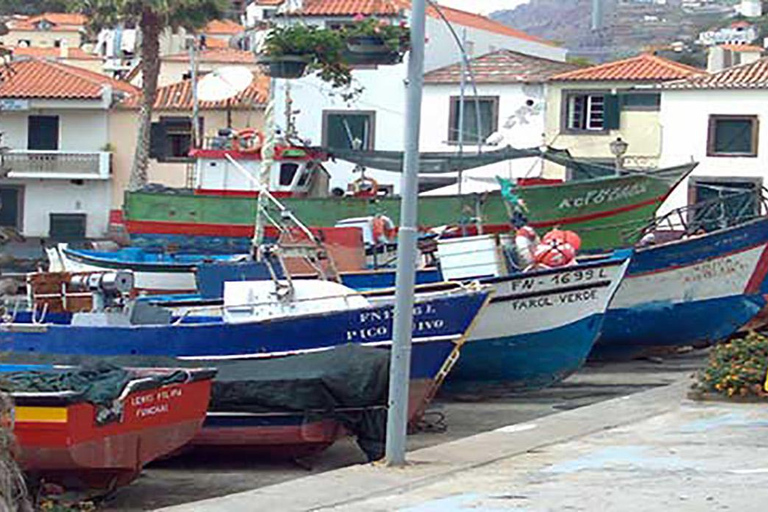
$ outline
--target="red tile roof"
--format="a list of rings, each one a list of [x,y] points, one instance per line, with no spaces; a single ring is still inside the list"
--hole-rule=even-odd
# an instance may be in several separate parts
[[[253,52],[245,51],[226,47],[222,48],[214,48],[203,49],[198,55],[199,62],[230,64],[256,64],[256,58]],[[190,57],[188,52],[163,56],[160,60],[175,62],[188,62]]]
[[[7,98],[69,99],[101,99],[104,87],[110,86],[115,90],[130,94],[135,94],[139,91],[131,85],[94,72],[88,71],[81,68],[47,60],[31,59],[12,62],[9,68],[3,72],[3,79],[0,83],[0,97]]]
[[[46,47],[48,48],[34,47],[14,47],[12,49],[14,57],[30,57],[54,59],[61,59],[61,50],[58,48]],[[68,48],[66,60],[101,60],[101,58],[93,54],[88,53],[80,48]]]
[[[686,79],[663,84],[661,88],[668,89],[759,89],[768,88],[768,58],[763,58],[752,63],[733,67],[715,73],[693,76]]]
[[[723,44],[718,47],[735,52],[758,52],[762,53],[764,50],[764,48],[755,45],[737,44]]]
[[[229,48],[229,44],[228,41],[220,39],[213,37],[208,37],[205,44],[207,49],[212,49]]]
[[[269,84],[269,78],[263,75],[256,75],[250,86],[245,91],[228,101],[220,101],[216,102],[200,101],[199,108],[203,110],[211,110],[231,108],[236,109],[246,109],[265,104],[268,98]],[[184,80],[170,85],[158,88],[156,101],[153,108],[157,110],[178,110],[191,111],[193,107],[192,80]],[[138,108],[140,96],[136,95],[128,98],[119,105],[123,108],[133,109]]]
[[[534,57],[507,50],[500,50],[472,59],[470,63],[476,82],[481,83],[509,83],[542,82],[559,73],[573,70],[578,67],[569,63]],[[459,83],[461,78],[461,64],[458,63],[431,71],[425,74],[425,83],[437,84],[442,83]]]
[[[703,70],[646,53],[631,58],[589,67],[556,75],[551,78],[555,81],[663,81],[680,79],[699,73],[703,73]]]
[[[302,16],[345,16],[366,15],[393,16],[403,11],[411,10],[411,0],[304,0],[303,7],[294,14]],[[468,27],[545,44],[553,44],[545,40],[525,33],[480,15],[440,5],[440,10],[449,22]],[[428,15],[437,19],[440,15],[434,6],[429,6],[427,10]]]
[[[234,35],[243,31],[245,29],[239,24],[230,20],[214,20],[205,25],[207,26],[201,31],[206,34],[225,35]]]
[[[64,13],[46,13],[36,16],[10,20],[8,25],[11,30],[22,31],[31,31],[38,30],[36,26],[41,20],[47,20],[52,24],[51,31],[77,31],[83,28],[88,23],[88,18],[82,14]]]

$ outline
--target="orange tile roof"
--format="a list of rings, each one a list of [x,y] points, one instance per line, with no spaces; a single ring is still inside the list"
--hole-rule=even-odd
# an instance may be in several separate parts
[[[0,83],[0,97],[9,98],[68,99],[101,99],[103,87],[110,86],[115,90],[130,94],[137,94],[139,90],[129,84],[116,80],[104,75],[77,67],[47,60],[35,59],[13,61],[7,70],[3,72],[3,79]]]
[[[248,88],[227,102],[226,100],[217,102],[199,101],[200,110],[214,110],[230,108],[235,109],[247,109],[265,104],[268,98],[269,84],[269,78],[258,73]],[[191,80],[186,80],[158,88],[157,95],[153,108],[157,110],[178,110],[191,111],[193,107],[193,93]],[[135,109],[139,107],[140,101],[140,95],[128,97],[118,106],[128,109]]]
[[[245,29],[239,24],[230,20],[213,20],[206,25],[206,27],[201,31],[206,34],[214,34],[221,35],[225,34],[234,35],[243,31]]]
[[[470,63],[475,80],[479,83],[526,83],[547,81],[550,76],[577,68],[577,66],[569,63],[534,57],[508,50],[500,50],[472,59]],[[444,83],[459,83],[461,79],[461,64],[457,63],[428,72],[424,75],[425,83],[437,84]]]
[[[61,59],[61,50],[58,48],[49,47],[45,48],[37,47],[14,47],[12,49],[14,57],[30,57],[54,59],[69,60],[101,60],[100,57],[86,52],[80,48],[67,48],[68,55],[66,59]]]
[[[84,28],[88,21],[87,17],[81,14],[63,13],[45,13],[37,16],[14,19],[9,21],[8,25],[11,30],[20,31],[33,31],[38,30],[36,26],[41,20],[48,20],[53,26],[49,29],[52,31],[78,31]]]
[[[198,57],[199,62],[230,64],[256,64],[256,58],[253,52],[245,51],[226,47],[222,48],[215,48],[209,48],[199,52]],[[163,56],[160,60],[175,62],[188,62],[190,57],[188,52]]]
[[[229,43],[227,41],[213,37],[207,37],[205,45],[207,49],[216,49],[229,48]]]
[[[692,76],[684,80],[675,81],[662,84],[662,89],[768,89],[768,58],[762,58],[752,63],[728,68],[715,73]]]
[[[283,4],[286,0],[255,0],[256,5],[267,6],[278,6]]]
[[[663,81],[674,80],[688,77],[692,75],[705,72],[703,70],[646,53],[630,58],[580,69],[552,76],[552,81]]]
[[[304,0],[303,7],[294,14],[302,16],[343,16],[368,15],[393,16],[411,8],[411,0]],[[480,15],[440,5],[440,10],[449,22],[463,26],[546,44],[553,44],[540,38],[525,33]],[[434,18],[439,18],[439,14],[434,6],[429,6],[427,10],[428,15]]]
[[[742,44],[744,45],[736,44],[722,44],[718,46],[727,50],[737,52],[763,52],[764,48],[754,45],[750,45]]]

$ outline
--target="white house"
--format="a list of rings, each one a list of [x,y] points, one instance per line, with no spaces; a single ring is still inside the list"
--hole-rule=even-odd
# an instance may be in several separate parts
[[[758,31],[756,27],[748,22],[742,20],[733,22],[727,27],[703,32],[699,33],[698,42],[703,45],[708,46],[720,44],[749,44],[756,40],[758,36]]]
[[[106,232],[111,201],[111,170],[108,115],[110,107],[120,98],[137,92],[132,86],[84,69],[47,60],[30,59],[12,62],[0,85],[0,129],[3,145],[10,149],[2,154],[2,171],[0,179],[0,226],[16,227],[24,236],[63,238],[99,237]]]
[[[364,149],[389,150],[402,150],[404,141],[406,63],[388,66],[357,68],[353,72],[356,87],[362,87],[363,91],[354,101],[347,101],[329,85],[311,75],[298,80],[276,80],[275,97],[278,112],[282,112],[288,86],[293,100],[293,107],[300,111],[295,122],[299,134],[317,144],[328,146],[341,145],[348,148],[354,139],[360,139]],[[482,55],[502,49],[507,49],[531,56],[565,62],[566,50],[482,16],[442,6],[441,12],[464,41],[469,55]],[[299,9],[278,18],[282,23],[291,23],[299,19],[303,22],[331,28],[351,23],[356,15],[372,16],[395,23],[408,20],[410,5],[409,0],[392,0],[377,2],[358,0],[339,2],[331,0],[304,0]],[[460,61],[460,53],[448,27],[434,7],[429,7],[426,34],[425,73]],[[332,177],[331,186],[344,189],[357,177],[353,173],[353,165],[338,161],[327,166]],[[399,174],[371,170],[367,175],[377,180],[381,186],[391,186],[397,193],[400,183]],[[441,137],[445,136],[444,127],[437,125],[435,119],[425,118],[422,122],[422,132],[439,131]],[[278,116],[278,125],[285,126],[284,116]]]
[[[575,65],[560,61],[531,56],[507,50],[498,50],[471,60],[469,64],[476,89],[470,84],[469,73],[465,69],[464,108],[461,116],[461,82],[462,66],[458,63],[426,72],[422,111],[422,118],[429,121],[430,129],[421,131],[421,148],[425,151],[457,151],[460,141],[464,144],[463,151],[474,155],[478,149],[478,138],[481,143],[480,151],[486,151],[509,145],[518,148],[539,147],[545,138],[546,82],[551,76],[575,69]],[[462,190],[497,189],[494,177],[499,176],[510,178],[539,176],[541,172],[539,159],[520,159],[490,165],[463,173]],[[442,192],[458,192],[456,185],[449,185]]]
[[[768,59],[762,59],[752,63],[727,69],[713,74],[696,76],[662,85],[661,119],[663,138],[662,164],[671,164],[694,160],[700,164],[687,181],[676,189],[665,204],[665,210],[730,193],[734,190],[749,189],[759,190],[768,178]]]

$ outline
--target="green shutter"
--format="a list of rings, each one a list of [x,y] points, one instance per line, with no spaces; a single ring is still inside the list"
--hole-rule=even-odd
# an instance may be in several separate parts
[[[619,95],[606,95],[604,102],[604,128],[607,130],[616,130],[620,129],[620,122],[621,112],[619,100]]]

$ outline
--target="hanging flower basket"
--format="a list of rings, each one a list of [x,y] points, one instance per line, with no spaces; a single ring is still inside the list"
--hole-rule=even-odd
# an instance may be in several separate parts
[[[279,55],[277,56],[263,56],[259,57],[258,61],[264,68],[267,75],[273,78],[292,79],[301,78],[305,73],[311,59],[303,55]]]
[[[396,64],[402,61],[403,55],[409,46],[409,29],[403,25],[393,25],[375,18],[361,18],[356,20],[356,23],[346,29],[345,38],[346,46],[345,59],[351,64],[367,64],[380,65]]]

